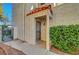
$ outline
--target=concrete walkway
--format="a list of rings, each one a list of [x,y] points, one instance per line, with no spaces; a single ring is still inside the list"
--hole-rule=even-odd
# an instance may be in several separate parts
[[[56,55],[56,54],[45,49],[37,46],[36,45],[32,45],[21,41],[19,40],[16,40],[12,41],[4,43],[5,44],[12,47],[24,52],[25,54],[30,55]]]

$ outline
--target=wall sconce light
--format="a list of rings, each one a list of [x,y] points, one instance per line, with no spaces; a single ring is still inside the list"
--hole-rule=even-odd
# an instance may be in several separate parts
[[[45,25],[45,22],[42,24]]]

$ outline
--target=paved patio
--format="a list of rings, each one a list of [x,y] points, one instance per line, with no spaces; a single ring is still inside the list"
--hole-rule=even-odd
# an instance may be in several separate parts
[[[43,48],[39,47],[36,45],[32,45],[25,42],[23,42],[19,40],[12,40],[14,41],[10,41],[3,44],[5,44],[12,47],[17,49],[23,52],[28,55],[57,55],[57,54],[49,51]]]

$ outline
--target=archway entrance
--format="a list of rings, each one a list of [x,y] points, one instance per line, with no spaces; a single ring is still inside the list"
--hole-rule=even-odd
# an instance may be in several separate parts
[[[46,48],[46,15],[43,16],[37,17],[36,18],[36,41],[37,45],[41,47]]]

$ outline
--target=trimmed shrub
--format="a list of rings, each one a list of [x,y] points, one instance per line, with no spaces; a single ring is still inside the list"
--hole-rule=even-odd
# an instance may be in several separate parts
[[[79,25],[70,25],[64,26],[66,25],[60,25],[62,26],[58,26],[50,27],[50,39],[52,47],[58,48],[60,50],[67,53],[76,54],[75,52],[78,52],[79,54]]]

